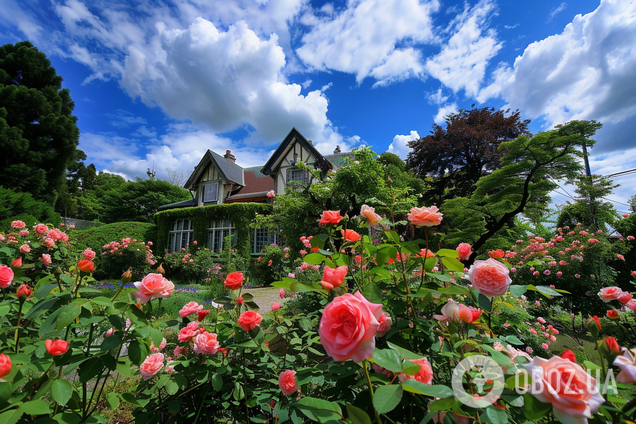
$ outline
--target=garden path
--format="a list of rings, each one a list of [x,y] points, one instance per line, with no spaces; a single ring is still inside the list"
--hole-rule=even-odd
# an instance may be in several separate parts
[[[244,293],[249,293],[253,296],[253,300],[259,307],[258,313],[262,315],[271,312],[271,305],[275,302],[282,306],[286,299],[281,299],[279,295],[280,288],[270,287],[266,287],[264,288],[256,288],[244,289]]]

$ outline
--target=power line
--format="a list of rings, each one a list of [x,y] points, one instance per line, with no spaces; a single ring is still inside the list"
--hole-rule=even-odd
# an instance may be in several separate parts
[[[604,176],[600,176],[599,179],[602,178],[614,178],[612,177],[627,175],[636,172],[636,168],[633,169],[627,170],[626,170]]]

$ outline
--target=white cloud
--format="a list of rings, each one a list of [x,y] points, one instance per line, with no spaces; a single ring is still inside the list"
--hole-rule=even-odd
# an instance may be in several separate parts
[[[419,134],[415,130],[411,130],[409,135],[396,135],[388,149],[388,152],[395,154],[404,160],[412,149],[406,144],[410,141],[416,140],[420,138]]]
[[[445,117],[448,115],[456,113],[458,110],[458,105],[455,103],[451,103],[440,107],[435,117],[434,118],[434,122],[439,125],[440,125],[445,122]]]
[[[310,31],[302,37],[302,46],[295,51],[305,64],[319,70],[331,69],[355,74],[359,83],[368,76],[372,76],[382,83],[414,76],[421,76],[423,71],[419,58],[419,53],[407,44],[430,42],[435,39],[431,14],[439,9],[439,2],[435,0],[424,3],[414,0],[350,0],[346,8],[338,14],[313,11],[305,14],[301,21],[310,27]],[[407,47],[397,47],[405,43]]]
[[[515,23],[514,25],[504,25],[504,28],[507,29],[513,29],[519,26],[519,23]]]
[[[496,32],[492,29],[487,29],[488,21],[495,9],[495,5],[490,0],[482,0],[472,8],[466,7],[463,13],[455,18],[450,25],[453,34],[443,47],[440,53],[426,61],[426,69],[430,75],[436,78],[455,92],[463,89],[469,97],[476,95],[484,78],[489,60],[494,57],[501,48],[501,43],[497,42]]]
[[[551,11],[548,16],[547,22],[549,22],[559,13],[567,8],[567,4],[564,2],[562,3]]]
[[[481,103],[491,97],[500,96],[513,108],[519,108],[529,118],[544,117],[548,127],[574,119],[595,119],[605,123],[615,123],[636,115],[636,80],[633,76],[636,72],[636,48],[633,42],[636,38],[636,3],[617,0],[602,0],[598,8],[589,14],[576,16],[561,33],[531,44],[525,50],[522,56],[517,57],[512,68],[504,64],[495,72],[493,83],[480,92],[477,98]]]
[[[438,105],[444,103],[448,100],[449,96],[444,96],[442,92],[442,88],[440,87],[436,92],[428,93],[426,93],[426,97],[430,104],[433,104]]]

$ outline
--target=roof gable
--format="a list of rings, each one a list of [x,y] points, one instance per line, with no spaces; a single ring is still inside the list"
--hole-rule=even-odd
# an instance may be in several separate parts
[[[245,186],[243,168],[238,165],[227,160],[211,150],[208,150],[187,181],[184,186],[187,189],[192,190],[200,179],[207,166],[211,164],[214,164],[222,175],[227,181],[233,182],[241,186]]]
[[[314,169],[321,169],[325,171],[334,167],[330,163],[294,126],[292,129],[265,164],[261,169],[261,173],[265,175],[273,176],[277,174],[281,166],[283,159],[287,153],[293,146],[294,143],[298,143],[310,153],[314,158]]]

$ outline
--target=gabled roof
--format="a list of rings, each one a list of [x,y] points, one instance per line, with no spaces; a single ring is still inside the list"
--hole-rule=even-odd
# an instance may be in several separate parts
[[[192,207],[197,206],[198,200],[197,202],[197,198],[192,198],[194,199],[190,199],[182,201],[164,205],[158,207],[158,211],[166,210],[175,208]]]
[[[314,165],[314,169],[321,169],[325,172],[333,168],[332,164],[310,143],[306,139],[294,126],[292,129],[267,162],[262,168],[260,172],[265,175],[271,176],[276,175],[282,163],[283,159],[291,148],[293,147],[294,141],[299,143],[303,147],[315,158]]]
[[[231,182],[233,182],[241,186],[245,186],[243,168],[236,164],[231,162],[218,154],[208,149],[207,151],[184,186],[185,189],[191,190],[195,188],[194,186],[201,176],[209,164],[214,163],[217,167],[225,179]]]

